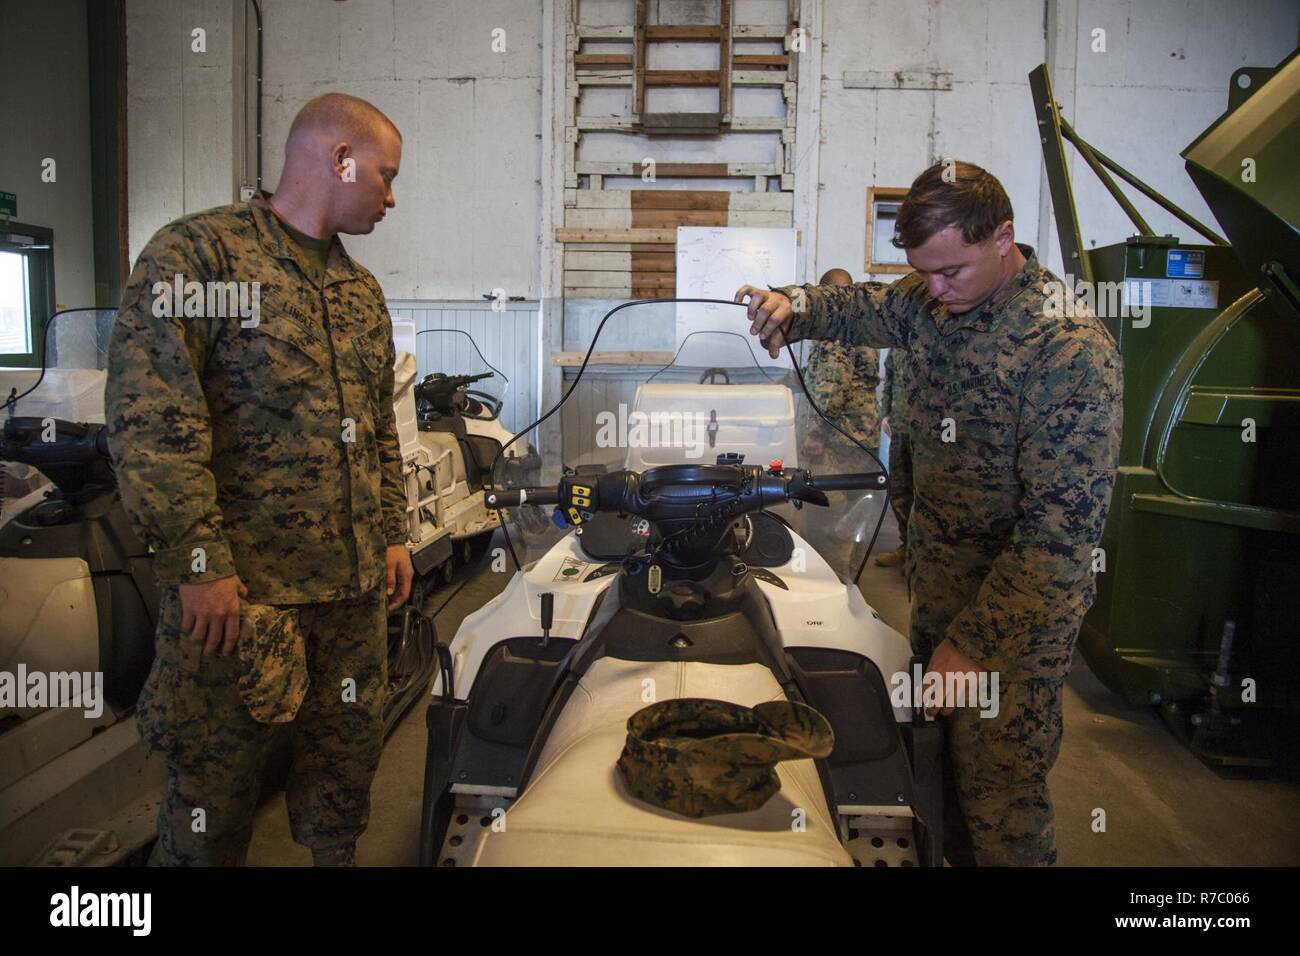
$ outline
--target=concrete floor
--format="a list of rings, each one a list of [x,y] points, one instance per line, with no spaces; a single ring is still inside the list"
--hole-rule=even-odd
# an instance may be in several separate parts
[[[1074,866],[1203,865],[1300,865],[1300,784],[1288,781],[1224,779],[1205,766],[1167,729],[1152,709],[1129,706],[1099,682],[1077,654],[1065,698],[1065,734],[1061,755],[1048,781],[1056,808],[1060,864]],[[373,786],[371,824],[359,843],[358,860],[361,865],[397,866],[416,865],[426,739],[423,704],[417,703],[390,736]],[[310,853],[291,841],[282,792],[264,802],[258,813],[248,863],[261,866],[310,865]],[[463,617],[504,588],[509,575],[493,572],[485,562],[475,569],[461,569],[452,587],[467,582],[435,620],[441,640],[450,640]],[[870,563],[859,584],[866,599],[892,627],[908,633],[908,596],[901,571],[877,567]],[[897,546],[897,530],[891,515],[882,531],[877,552]],[[1105,809],[1106,832],[1093,832],[1094,809]],[[450,591],[446,589],[430,597],[428,610],[436,609]]]

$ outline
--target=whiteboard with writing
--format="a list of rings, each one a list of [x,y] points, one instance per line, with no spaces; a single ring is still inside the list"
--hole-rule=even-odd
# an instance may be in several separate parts
[[[678,298],[710,298],[731,300],[737,289],[746,284],[764,288],[769,285],[786,285],[796,282],[796,231],[791,228],[729,227],[678,227],[676,250],[676,294]],[[734,323],[738,332],[749,334],[740,309],[713,304],[678,304],[676,341],[679,348],[688,334],[705,329],[719,329]],[[784,350],[778,360],[771,360],[755,338],[750,341],[761,364],[787,366],[789,362]]]

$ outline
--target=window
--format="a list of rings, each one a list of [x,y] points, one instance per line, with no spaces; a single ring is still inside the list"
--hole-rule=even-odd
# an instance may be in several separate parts
[[[40,365],[42,354],[42,334],[53,305],[52,232],[47,229],[12,223],[0,226],[0,366],[33,367]]]
[[[872,273],[905,274],[913,271],[907,263],[905,251],[892,245],[897,214],[907,191],[904,187],[873,187],[868,188],[867,203],[865,272]]]

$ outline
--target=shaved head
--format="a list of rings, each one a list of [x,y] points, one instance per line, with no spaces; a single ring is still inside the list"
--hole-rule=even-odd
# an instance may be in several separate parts
[[[840,268],[834,268],[829,270],[823,275],[819,281],[819,285],[831,285],[844,286],[852,284],[852,275],[847,271]]]
[[[357,143],[372,141],[384,130],[390,131],[401,139],[400,131],[385,114],[368,101],[342,93],[328,93],[316,97],[306,103],[299,111],[292,122],[286,142],[286,155],[318,144],[321,140]]]
[[[365,100],[342,93],[327,93],[307,101],[293,120],[286,141],[283,173],[271,204],[281,216],[307,234],[323,239],[337,232],[352,234],[369,233],[395,203],[391,186],[399,171],[402,147],[401,132],[383,112]]]

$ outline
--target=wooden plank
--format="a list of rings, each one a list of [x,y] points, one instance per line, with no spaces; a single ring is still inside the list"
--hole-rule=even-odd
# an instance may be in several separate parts
[[[647,0],[636,0],[635,12],[634,47],[634,68],[635,72],[633,113],[639,117],[645,110],[645,75],[647,58],[646,47]]]
[[[653,168],[656,178],[681,178],[685,177],[708,178],[747,177],[762,175],[779,175],[782,171],[779,163],[657,163]],[[575,165],[575,173],[582,175],[596,173],[606,176],[641,176],[643,171],[641,162],[612,162],[578,161]]]
[[[631,209],[635,211],[642,210],[697,210],[726,211],[729,207],[729,192],[716,190],[650,190],[638,189],[629,191]]]
[[[573,244],[575,249],[579,248],[584,252],[648,253],[657,254],[674,254],[675,248],[675,243],[634,243],[592,242],[590,243]]]
[[[729,215],[727,226],[772,227],[787,228],[792,225],[792,214],[788,212],[771,212],[765,211],[737,212],[732,211]]]
[[[632,290],[630,285],[619,289],[593,289],[577,287],[564,287],[564,298],[569,299],[579,298],[584,299],[600,299],[625,300],[632,297]]]
[[[732,82],[734,86],[761,87],[781,87],[788,81],[787,70],[732,70]]]
[[[721,34],[721,27],[717,25],[646,25],[645,30],[646,40],[659,42],[668,41],[690,42],[705,41],[715,41],[719,39]]]
[[[733,68],[746,67],[789,67],[789,56],[785,54],[775,55],[737,54],[732,57]]]
[[[732,132],[749,131],[777,131],[785,129],[788,121],[785,117],[765,117],[733,116],[730,123],[730,128]]]
[[[730,213],[726,210],[706,210],[654,209],[633,210],[631,224],[635,228],[665,228],[681,226],[725,226],[731,224]],[[767,213],[758,213],[742,214],[738,213],[734,215],[775,215]]]
[[[643,299],[672,299],[675,291],[653,288],[645,288],[634,286],[618,289],[606,288],[564,287],[564,297],[571,298],[604,299],[612,300]]]
[[[764,25],[746,24],[737,24],[734,29],[734,39],[739,40],[782,40],[787,36],[788,28],[785,24],[768,24]]]
[[[565,250],[563,262],[565,270],[580,270],[627,273],[635,269],[639,271],[674,273],[676,266],[675,252],[669,251],[665,252],[591,251],[591,246],[572,246]]]
[[[594,130],[637,131],[640,124],[637,117],[629,116],[576,116],[573,125],[579,130]],[[729,132],[783,132],[789,128],[793,134],[793,128],[787,126],[787,117],[744,117],[732,116]]]
[[[565,270],[579,270],[630,273],[632,257],[630,252],[605,252],[585,251],[587,247],[572,246],[564,251],[563,263]]]
[[[630,116],[610,116],[606,117],[588,116],[580,116],[575,118],[575,127],[580,130],[635,130],[638,124],[636,117]]]
[[[676,229],[620,229],[558,228],[556,232],[556,241],[563,243],[593,243],[618,242],[641,243],[672,243],[675,247],[676,237]]]
[[[564,224],[565,228],[625,229],[634,225],[631,210],[627,208],[590,208],[574,207],[565,209]]]
[[[629,282],[629,273],[592,270],[574,270],[566,269],[564,275],[565,285],[571,287],[594,288],[622,288],[630,285],[651,288],[672,290],[675,286],[675,273],[647,272],[639,273],[635,281]]]
[[[676,252],[631,252],[631,262],[633,271],[637,274],[655,272],[661,272],[675,275],[676,267]]]
[[[678,226],[749,226],[788,227],[791,223],[791,210],[700,209],[598,209],[571,207],[566,209],[564,229],[570,232],[577,230],[591,231],[660,230],[674,229]],[[763,193],[764,197],[782,195],[778,193]]]
[[[722,163],[657,163],[652,167],[654,175],[665,177],[704,177],[727,176],[728,164]],[[637,163],[633,165],[634,175],[640,176],[644,173],[643,163]]]
[[[719,110],[723,123],[729,123],[732,111],[732,94],[733,70],[729,66],[732,60],[732,32],[734,21],[732,0],[720,0],[720,14],[721,36],[719,43],[719,65],[720,69],[719,90]]]
[[[716,86],[720,83],[720,70],[644,70],[641,74],[645,87],[693,87]],[[645,111],[643,107],[637,113]]]
[[[576,81],[579,86],[628,86],[633,84],[633,70],[604,70],[602,71],[579,71],[576,75]]]
[[[589,364],[614,365],[643,365],[662,366],[671,363],[675,357],[675,353],[671,351],[599,351],[592,353]],[[562,351],[552,353],[552,363],[557,366],[566,367],[580,366],[586,356],[586,352]]]
[[[793,197],[777,193],[757,193],[719,190],[637,189],[607,189],[602,191],[588,190],[575,190],[568,205],[581,208],[628,208],[635,202],[646,208],[727,208],[731,210],[760,211],[793,211]],[[701,197],[725,196],[725,204],[717,206],[712,198],[700,200]],[[633,200],[633,196],[641,197]]]
[[[633,39],[634,29],[631,25],[589,26],[578,25],[577,30],[577,36],[581,39]]]
[[[633,54],[619,54],[605,53],[597,54],[577,53],[571,58],[575,67],[631,67],[633,63]]]

